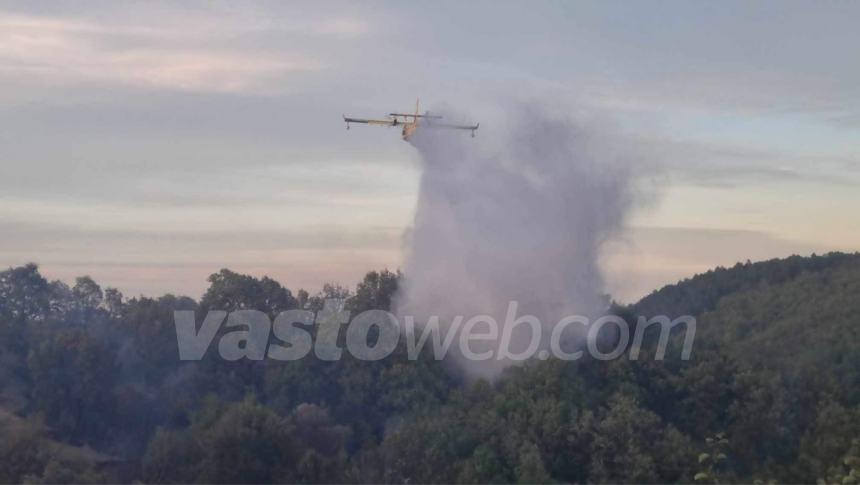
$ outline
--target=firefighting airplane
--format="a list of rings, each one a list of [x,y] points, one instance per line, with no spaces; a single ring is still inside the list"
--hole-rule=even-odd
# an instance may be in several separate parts
[[[430,128],[440,128],[470,130],[472,138],[475,136],[475,132],[479,127],[479,123],[472,125],[461,125],[438,122],[443,116],[431,115],[428,111],[420,115],[418,99],[416,102],[416,109],[415,114],[391,113],[388,115],[388,119],[381,120],[354,118],[343,116],[348,130],[351,123],[359,123],[373,125],[392,127],[402,126],[402,139],[407,140],[414,134],[422,120],[425,120],[423,126]]]

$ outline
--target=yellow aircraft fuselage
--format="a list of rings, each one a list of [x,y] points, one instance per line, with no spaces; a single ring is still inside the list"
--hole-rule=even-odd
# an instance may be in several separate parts
[[[407,140],[414,134],[418,127],[418,119],[414,120],[416,121],[404,124],[402,131],[402,139]]]

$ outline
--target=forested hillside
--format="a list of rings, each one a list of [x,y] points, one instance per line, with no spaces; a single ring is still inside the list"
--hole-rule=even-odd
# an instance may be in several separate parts
[[[813,255],[809,257],[793,256],[783,259],[775,259],[754,263],[738,263],[729,269],[720,267],[684,280],[676,284],[666,286],[645,297],[634,305],[635,310],[643,314],[652,315],[662,313],[679,315],[684,314],[698,315],[713,308],[721,298],[732,293],[740,292],[763,283],[776,284],[790,280],[803,273],[813,273],[846,265],[856,264],[860,259],[859,254],[831,253],[823,256]]]
[[[450,365],[430,359],[407,361],[403,347],[379,362],[356,361],[346,353],[341,361],[327,362],[310,355],[297,361],[225,361],[212,351],[200,362],[179,362],[173,312],[178,309],[209,310],[260,309],[272,315],[291,308],[320,308],[325,297],[347,297],[347,310],[389,309],[399,276],[387,271],[370,273],[352,290],[330,285],[317,295],[291,291],[269,277],[260,279],[223,270],[211,276],[209,289],[199,301],[184,297],[128,298],[83,276],[72,287],[43,278],[34,264],[0,272],[0,482],[397,482],[750,482],[755,481],[856,483],[860,462],[860,255],[832,254],[807,258],[795,257],[715,270],[661,289],[631,307],[616,309],[625,317],[692,314],[698,317],[698,332],[691,361],[681,361],[672,349],[664,361],[654,361],[647,350],[640,360],[533,361],[507,370],[497,382],[464,381]]]

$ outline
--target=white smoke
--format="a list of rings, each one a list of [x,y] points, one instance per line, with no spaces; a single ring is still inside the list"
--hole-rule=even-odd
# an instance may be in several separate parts
[[[591,128],[569,120],[552,118],[544,110],[532,107],[508,110],[508,120],[484,120],[476,139],[461,131],[419,129],[410,141],[420,153],[423,170],[414,226],[406,238],[407,249],[403,281],[395,303],[399,315],[413,315],[419,323],[431,315],[439,315],[444,323],[457,315],[490,314],[502,323],[510,300],[519,301],[519,314],[537,315],[545,329],[542,345],[546,346],[551,327],[563,316],[574,314],[590,316],[604,313],[607,306],[604,283],[598,261],[602,244],[621,230],[634,196],[634,165],[625,152],[623,138],[607,128]],[[493,378],[510,362],[462,362],[467,375]]]

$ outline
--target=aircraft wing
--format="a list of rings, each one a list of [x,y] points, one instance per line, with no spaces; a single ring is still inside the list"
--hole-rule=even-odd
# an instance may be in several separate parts
[[[433,123],[431,126],[435,128],[441,128],[458,129],[469,130],[473,131],[473,132],[479,128],[479,123],[474,125],[463,125],[443,123]]]
[[[374,125],[389,126],[393,126],[397,124],[394,120],[376,120],[370,119],[352,118],[344,116],[344,120],[347,124],[352,123],[360,123]]]

